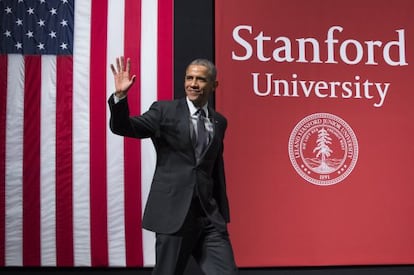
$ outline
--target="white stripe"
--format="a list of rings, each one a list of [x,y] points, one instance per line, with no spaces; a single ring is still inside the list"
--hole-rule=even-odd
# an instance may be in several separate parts
[[[56,266],[56,210],[56,198],[55,194],[56,174],[56,86],[56,56],[48,55],[42,55],[41,78],[41,140],[40,144],[41,156],[41,178],[40,185],[41,207],[40,211],[41,219],[41,266]]]
[[[110,266],[126,266],[125,231],[124,204],[124,162],[123,137],[115,135],[107,127],[107,181],[108,233],[108,254]],[[123,55],[124,43],[124,1],[116,0],[109,0],[108,12],[107,53],[107,85],[107,99],[115,91],[113,76],[109,66],[110,63],[115,64],[115,57]],[[107,106],[107,121],[109,121],[110,110]]]
[[[90,101],[89,94],[90,67],[89,63],[90,57],[90,38],[91,0],[85,0],[81,1],[77,1],[75,6],[74,39],[74,55],[73,84],[74,88],[73,99],[73,197],[74,265],[77,266],[91,266],[91,247],[90,224],[90,203],[89,199],[90,193],[90,166],[89,162],[90,156],[89,142],[90,144],[89,105]]]
[[[157,27],[158,9],[158,1],[154,0],[142,0],[141,52],[141,68],[146,68],[141,70],[141,112],[147,111],[152,102],[154,102],[157,98],[157,35],[158,31]],[[155,151],[152,142],[148,138],[141,141],[142,146],[141,153],[141,160],[142,174],[141,186],[142,190],[142,208],[143,210],[146,203],[154,171],[156,159]],[[144,266],[151,266],[155,264],[155,237],[153,233],[143,230],[143,258]]]
[[[8,55],[7,92],[6,134],[5,149],[5,161],[6,165],[5,170],[5,247],[5,266],[22,266],[23,262],[22,247],[23,212],[22,208],[23,184],[23,131],[24,109],[24,60],[22,55]]]

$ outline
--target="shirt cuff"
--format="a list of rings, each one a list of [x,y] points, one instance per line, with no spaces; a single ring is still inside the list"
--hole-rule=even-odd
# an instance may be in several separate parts
[[[115,105],[116,104],[120,101],[126,97],[125,95],[121,97],[117,97],[114,92],[113,97]]]

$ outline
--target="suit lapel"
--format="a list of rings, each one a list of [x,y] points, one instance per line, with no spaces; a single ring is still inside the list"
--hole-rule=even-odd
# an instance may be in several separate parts
[[[211,149],[212,146],[213,148],[215,143],[216,145],[217,141],[218,135],[217,136],[218,126],[218,122],[216,118],[216,114],[214,110],[213,109],[209,107],[208,110],[209,114],[209,118],[211,122],[213,131],[212,137],[205,151],[205,152]]]
[[[178,121],[178,129],[180,133],[184,133],[182,135],[183,140],[186,144],[189,143],[192,145],[190,123],[190,114],[185,98],[178,101],[176,116],[176,117]]]

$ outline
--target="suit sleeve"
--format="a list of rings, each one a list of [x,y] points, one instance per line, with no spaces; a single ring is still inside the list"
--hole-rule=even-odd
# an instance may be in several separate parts
[[[108,101],[109,106],[111,114],[109,124],[111,131],[115,134],[128,137],[139,138],[146,138],[156,136],[159,131],[159,124],[161,113],[161,106],[156,102],[154,102],[148,111],[143,114],[139,116],[130,116],[129,108],[128,103],[128,98],[121,99],[116,105],[112,95]]]
[[[226,188],[226,181],[223,155],[224,149],[224,144],[223,142],[224,138],[224,134],[227,127],[227,121],[223,118],[223,134],[221,146],[220,151],[217,157],[213,173],[213,177],[215,182],[214,195],[217,200],[219,204],[220,211],[226,221],[226,222],[230,222],[230,215],[229,206]]]

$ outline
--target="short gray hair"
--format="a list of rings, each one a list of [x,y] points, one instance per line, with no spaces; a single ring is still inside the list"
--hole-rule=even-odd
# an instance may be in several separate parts
[[[201,58],[199,58],[194,60],[187,66],[194,65],[200,65],[204,66],[208,69],[208,73],[212,81],[215,81],[217,76],[217,70],[215,65],[209,60]]]

